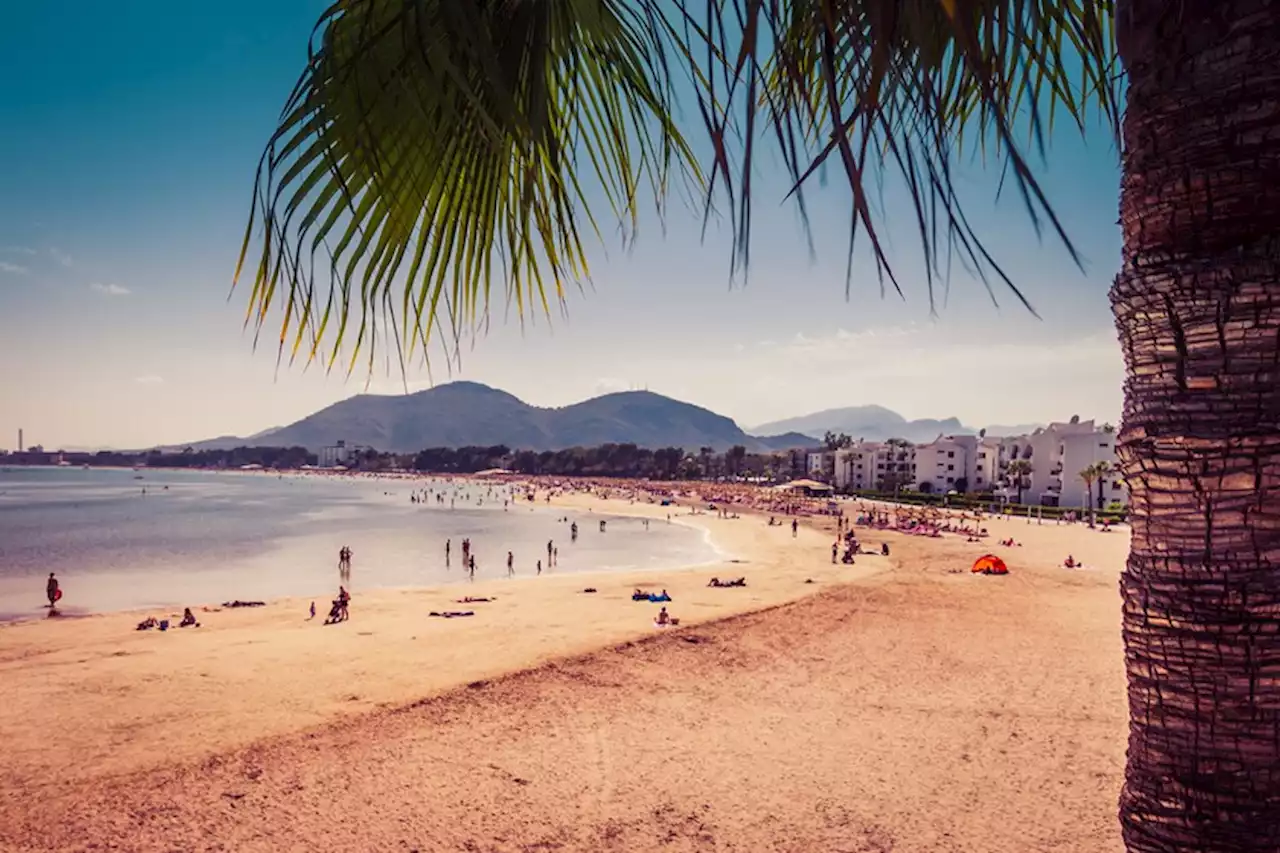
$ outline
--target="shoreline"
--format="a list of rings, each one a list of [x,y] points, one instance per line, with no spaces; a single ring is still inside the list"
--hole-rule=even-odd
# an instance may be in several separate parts
[[[33,790],[100,776],[134,772],[167,761],[197,761],[268,738],[444,694],[460,687],[657,634],[653,621],[659,605],[631,601],[633,588],[669,589],[674,601],[666,605],[683,629],[788,603],[891,568],[882,557],[868,558],[851,567],[826,563],[827,534],[803,525],[796,539],[751,514],[732,521],[682,508],[672,519],[704,530],[726,554],[745,555],[696,564],[649,569],[521,576],[405,590],[377,590],[356,596],[349,622],[320,626],[327,608],[318,607],[314,622],[305,618],[308,598],[281,598],[261,607],[195,611],[202,628],[135,631],[137,611],[8,623],[0,634],[0,674],[14,695],[0,713],[0,729],[25,732],[41,718],[41,708],[59,707],[63,734],[52,747],[41,736],[19,737],[0,779]],[[665,518],[670,508],[587,495],[564,495],[552,499],[552,506],[610,516]],[[744,590],[707,587],[710,576],[749,578]],[[474,610],[473,618],[430,619],[430,610]],[[460,604],[464,596],[493,598],[490,603]],[[134,735],[142,726],[150,734],[140,742]]]
[[[143,617],[156,612],[177,608],[180,617],[182,607],[191,607],[194,612],[218,612],[226,601],[235,600],[236,595],[219,601],[185,601],[97,610],[73,608],[51,616],[45,606],[26,614],[8,615],[0,614],[0,631],[20,625],[35,623],[91,620],[121,615]],[[672,513],[669,523],[698,532],[702,543],[712,556],[706,561],[658,567],[663,571],[716,565],[721,562],[732,562],[734,556],[712,534],[710,529],[691,520],[701,515],[689,512],[687,506],[678,506],[680,513]],[[375,586],[359,590],[361,596],[411,592],[434,592],[474,583],[461,574],[456,580],[437,581],[422,585]],[[548,504],[541,500],[532,505],[513,505],[512,509],[530,510],[543,515],[568,508],[588,514],[594,511],[589,508],[577,506],[560,498]],[[656,516],[637,512],[628,512],[622,501],[605,501],[609,506],[595,515],[606,518],[644,519],[657,520]],[[646,570],[629,567],[571,571],[560,574],[547,570],[546,576],[612,575]],[[306,604],[316,595],[290,594],[262,599],[267,606]],[[474,581],[507,580],[538,576],[519,575],[509,578],[494,575]],[[485,485],[485,481],[456,478],[452,481],[474,485]],[[256,475],[263,472],[250,471],[228,473]],[[447,478],[429,477],[424,479],[442,482]],[[393,482],[403,482],[403,478],[386,478]],[[64,569],[59,577],[68,577]],[[439,512],[444,510],[431,509],[427,512]]]

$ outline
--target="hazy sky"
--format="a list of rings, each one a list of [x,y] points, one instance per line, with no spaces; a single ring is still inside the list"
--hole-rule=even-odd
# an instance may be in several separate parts
[[[0,447],[14,447],[19,426],[31,445],[136,447],[257,431],[289,422],[363,389],[398,394],[404,387],[398,369],[353,375],[277,366],[271,346],[255,351],[243,325],[246,293],[229,291],[258,157],[302,64],[311,27],[329,0],[174,4],[157,0],[45,0],[7,8],[0,46],[0,279]],[[999,288],[997,309],[980,283],[957,271],[946,303],[931,317],[910,212],[891,188],[884,200],[906,298],[882,297],[872,266],[860,265],[846,299],[844,276],[848,198],[836,175],[810,198],[818,258],[811,262],[794,209],[780,202],[783,186],[762,160],[750,279],[745,287],[728,287],[729,243],[720,229],[700,242],[698,217],[676,207],[665,233],[650,221],[630,253],[611,245],[596,254],[594,291],[569,298],[567,320],[495,323],[451,375],[437,363],[434,380],[467,379],[501,387],[534,404],[559,405],[607,391],[641,387],[707,406],[747,426],[825,408],[878,402],[911,417],[957,416],[973,426],[1081,417],[1119,419],[1122,367],[1105,293],[1119,262],[1116,155],[1101,133],[1087,146],[1063,123],[1053,139],[1042,183],[1088,262],[1083,275],[1056,240],[1039,242],[1014,191],[996,201],[998,171],[975,168],[964,178],[974,200],[968,215],[1043,318],[1035,319]],[[428,386],[424,370],[407,377],[411,391]]]

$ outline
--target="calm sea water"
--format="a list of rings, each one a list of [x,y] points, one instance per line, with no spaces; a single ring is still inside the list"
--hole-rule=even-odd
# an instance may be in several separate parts
[[[497,486],[260,474],[55,468],[0,469],[0,620],[41,616],[47,573],[56,571],[65,593],[59,608],[68,614],[291,596],[314,596],[327,602],[338,585],[337,552],[345,544],[355,552],[349,589],[400,588],[466,581],[460,559],[460,541],[469,536],[477,556],[477,579],[506,577],[506,551],[514,552],[517,577],[535,574],[535,561],[542,559],[544,573],[654,568],[693,564],[715,559],[715,551],[698,530],[655,522],[647,531],[639,520],[585,513],[570,514],[579,524],[579,540],[572,544],[564,511],[515,500],[504,510],[505,489]],[[445,502],[410,503],[415,486],[445,493]],[[545,563],[548,539],[558,547],[558,565],[549,569]],[[453,540],[452,566],[445,565],[445,539]],[[597,529],[601,517],[608,518],[607,533]]]

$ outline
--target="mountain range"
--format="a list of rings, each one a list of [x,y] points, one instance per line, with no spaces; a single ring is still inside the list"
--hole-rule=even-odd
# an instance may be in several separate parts
[[[803,416],[772,422],[755,427],[752,431],[759,434],[798,433],[821,438],[826,432],[843,433],[855,438],[880,441],[892,438],[903,438],[915,443],[922,443],[934,440],[940,435],[976,434],[980,430],[966,426],[957,418],[908,420],[898,413],[879,405],[865,405],[825,410]],[[985,427],[986,433],[995,436],[1028,434],[1044,424],[1023,424],[1019,425],[989,425]]]
[[[761,426],[748,433],[731,419],[704,408],[647,391],[616,392],[558,408],[535,407],[506,392],[473,382],[453,382],[408,395],[357,395],[334,404],[296,422],[247,437],[224,436],[191,444],[194,449],[226,449],[247,444],[306,447],[313,450],[344,440],[348,444],[404,453],[435,447],[506,445],[512,449],[549,450],[614,443],[631,443],[650,448],[673,446],[691,450],[708,446],[719,452],[739,444],[754,452],[814,446],[827,430],[875,440],[897,437],[926,442],[942,434],[976,433],[956,419],[910,421],[882,406],[865,406],[830,410]]]

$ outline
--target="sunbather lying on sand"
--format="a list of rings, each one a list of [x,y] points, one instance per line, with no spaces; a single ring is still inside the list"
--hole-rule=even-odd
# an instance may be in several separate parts
[[[468,617],[474,615],[474,611],[449,611],[441,612],[431,611],[428,616],[435,617],[447,618]]]
[[[189,607],[184,609],[184,613],[181,622],[179,623],[179,627],[186,627],[191,626],[198,627],[200,626]]]
[[[717,577],[713,577],[708,584],[709,587],[725,588],[730,587],[746,587],[746,582],[745,577],[741,577],[735,580],[721,580]]]
[[[496,597],[478,597],[464,596],[463,598],[457,599],[457,603],[484,603],[496,601]]]

